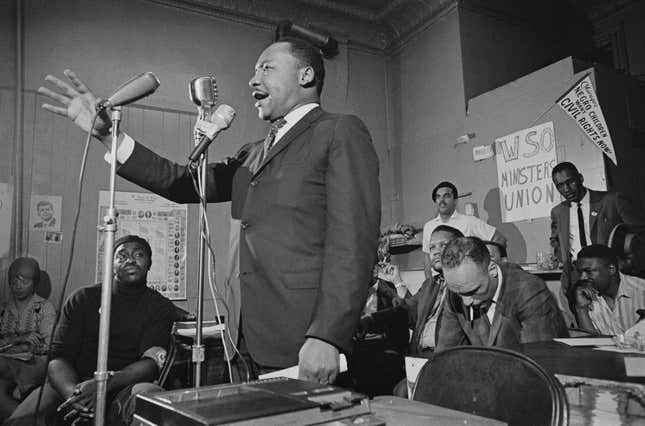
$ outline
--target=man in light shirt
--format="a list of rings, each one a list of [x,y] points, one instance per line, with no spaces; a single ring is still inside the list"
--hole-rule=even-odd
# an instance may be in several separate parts
[[[300,378],[323,383],[333,382],[339,370],[339,351],[351,352],[353,334],[365,302],[378,241],[381,209],[377,157],[368,130],[360,119],[352,115],[328,113],[319,106],[325,73],[321,51],[301,39],[283,39],[268,46],[260,55],[251,74],[250,95],[261,119],[272,124],[266,139],[243,145],[236,155],[223,161],[207,164],[206,202],[231,202],[231,231],[228,276],[230,295],[241,295],[227,301],[227,321],[233,334],[237,333],[236,318],[241,317],[240,337],[236,340],[246,361],[235,363],[243,379],[250,366],[250,377],[299,364]],[[174,202],[199,203],[199,195],[195,190],[193,168],[168,161],[123,133],[118,136],[119,175]],[[42,86],[39,92],[59,102],[64,106],[44,105],[46,109],[71,119],[88,132],[98,99],[72,71],[66,71],[70,84],[48,75],[45,79],[59,88],[58,93]],[[101,114],[91,132],[107,147],[111,146],[110,120],[107,114]],[[219,129],[217,111],[205,120],[197,120],[196,131],[212,139]]]
[[[580,278],[575,287],[576,313],[578,317],[579,327],[593,333],[608,335],[622,335],[640,319],[637,310],[645,308],[645,280],[640,278],[620,273],[618,266],[618,258],[612,249],[606,246],[598,244],[593,244],[584,248],[578,253],[576,265]]]
[[[492,226],[477,217],[461,214],[456,210],[458,194],[457,188],[451,182],[445,181],[438,184],[432,191],[432,199],[437,207],[438,215],[433,219],[425,223],[423,230],[422,247],[423,252],[426,253],[424,266],[426,277],[430,278],[432,266],[432,259],[430,258],[429,245],[430,238],[433,231],[436,227],[443,224],[457,229],[462,232],[465,236],[475,236],[483,240],[488,240],[497,242],[506,247],[506,239]]]

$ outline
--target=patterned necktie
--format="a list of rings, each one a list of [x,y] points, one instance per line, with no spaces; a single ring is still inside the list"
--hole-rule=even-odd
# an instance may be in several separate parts
[[[582,248],[586,247],[588,245],[585,232],[584,219],[582,208],[580,202],[578,202],[577,205],[577,215],[578,219],[579,235],[580,243]]]
[[[256,160],[251,164],[250,169],[251,173],[255,174],[262,164],[267,155],[268,152],[274,144],[277,132],[282,127],[286,124],[286,120],[284,118],[280,118],[271,123],[269,131],[263,143],[263,147],[262,152],[258,155]]]
[[[267,136],[264,141],[264,147],[262,161],[264,161],[269,151],[274,145],[277,133],[281,127],[282,127],[286,124],[286,120],[284,118],[280,118],[271,123],[269,132]]]

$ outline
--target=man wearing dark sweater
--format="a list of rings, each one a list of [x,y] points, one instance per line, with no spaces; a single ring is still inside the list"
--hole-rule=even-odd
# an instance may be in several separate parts
[[[151,249],[147,241],[137,236],[129,235],[115,241],[114,260],[114,275],[111,310],[108,358],[107,407],[107,424],[128,424],[134,407],[134,395],[158,387],[144,382],[151,382],[156,378],[165,358],[171,328],[174,317],[174,306],[169,300],[147,286],[147,275],[151,265]],[[74,292],[65,304],[53,339],[51,360],[48,367],[48,381],[45,385],[38,415],[40,422],[58,416],[70,422],[75,420],[93,422],[96,394],[96,382],[92,375],[96,369],[101,297],[101,283],[93,286],[81,288]],[[28,396],[8,420],[8,424],[32,424],[38,398],[38,389]]]

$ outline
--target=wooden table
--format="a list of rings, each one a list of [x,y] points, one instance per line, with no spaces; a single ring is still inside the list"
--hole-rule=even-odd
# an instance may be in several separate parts
[[[545,369],[555,375],[565,388],[570,406],[570,425],[600,425],[611,424],[628,425],[645,424],[645,377],[626,376],[624,358],[629,357],[645,357],[635,353],[622,353],[599,350],[589,347],[573,347],[559,342],[552,341],[548,342],[529,343],[513,349],[523,353],[533,359]]]
[[[625,357],[645,357],[645,354],[627,353],[621,353],[599,350],[589,347],[576,347],[553,341],[548,342],[528,343],[513,349],[523,353],[533,359],[548,371],[558,376],[582,378],[592,380],[620,383],[627,383],[640,384],[645,390],[645,377],[626,376],[624,361]]]
[[[392,396],[377,396],[370,403],[371,412],[378,418],[385,421],[386,425],[406,426],[427,425],[457,426],[470,425],[504,425],[504,422],[434,405]]]

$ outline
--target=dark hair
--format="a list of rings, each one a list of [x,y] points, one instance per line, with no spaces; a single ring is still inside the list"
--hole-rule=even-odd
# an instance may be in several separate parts
[[[580,174],[578,170],[574,164],[570,162],[565,161],[558,164],[552,169],[552,173],[551,174],[553,180],[556,174],[561,172],[567,170],[571,171],[575,176],[580,176]]]
[[[152,252],[151,248],[148,242],[144,239],[136,235],[126,235],[115,241],[114,246],[114,252],[116,252],[117,248],[122,245],[129,242],[134,242],[138,243],[143,247],[147,254],[149,258],[151,258]]]
[[[618,267],[618,258],[615,250],[605,245],[599,244],[591,244],[581,249],[578,253],[577,258],[578,260],[584,258],[588,259],[591,258],[595,258],[602,259],[607,266],[612,265]]]
[[[500,256],[503,257],[508,257],[507,254],[506,246],[498,242],[486,240],[487,241],[483,241],[485,245],[492,245],[498,248],[500,252]]]
[[[301,66],[311,66],[314,71],[314,83],[319,96],[322,92],[325,75],[325,69],[324,62],[321,50],[305,40],[294,37],[285,37],[277,40],[277,43],[288,43],[290,52],[299,62]]]
[[[490,259],[490,255],[483,241],[476,237],[462,237],[448,242],[442,253],[441,259],[442,267],[444,268],[455,268],[462,264],[463,260],[467,257],[471,259],[475,264],[480,265],[488,266]]]
[[[453,227],[447,225],[441,224],[434,228],[434,229],[431,234],[433,234],[436,232],[445,232],[450,233],[453,237],[454,238],[459,238],[464,237],[464,234],[459,230]]]
[[[41,272],[38,262],[34,258],[28,257],[19,257],[14,260],[9,267],[8,274],[9,280],[11,280],[11,277],[18,275],[18,271],[22,265],[26,265],[31,267],[35,271],[35,275],[33,279],[34,286],[38,285],[40,280]]]
[[[447,181],[443,181],[440,183],[433,189],[432,194],[432,198],[433,202],[436,201],[436,194],[439,188],[448,188],[452,191],[454,199],[458,199],[458,193],[457,189],[453,183]]]
[[[53,209],[53,203],[48,200],[42,200],[38,202],[36,206],[36,209],[38,209],[42,206],[50,205]]]

